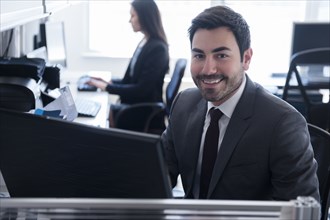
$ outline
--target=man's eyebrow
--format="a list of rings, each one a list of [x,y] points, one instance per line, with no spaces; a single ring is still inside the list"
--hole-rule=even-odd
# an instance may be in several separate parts
[[[229,50],[230,52],[230,48],[226,47],[219,47],[214,49],[213,48],[212,53],[219,52],[225,50]]]
[[[204,53],[203,50],[196,48],[192,48],[192,51],[198,53]]]
[[[212,52],[213,53],[219,52],[225,50],[231,50],[227,47],[220,47],[213,49]],[[198,53],[204,53],[204,51],[200,49],[196,48],[192,48],[192,51]]]

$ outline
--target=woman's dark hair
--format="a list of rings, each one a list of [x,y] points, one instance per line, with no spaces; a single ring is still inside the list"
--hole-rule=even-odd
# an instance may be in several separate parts
[[[153,0],[134,0],[131,4],[134,9],[138,15],[140,24],[143,31],[147,34],[148,34],[150,38],[154,38],[159,39],[167,43],[167,39],[163,26],[161,18],[160,12],[156,4]]]
[[[241,61],[243,60],[243,55],[244,51],[250,48],[250,33],[248,24],[242,16],[234,11],[228,7],[224,6],[215,6],[205,10],[192,20],[192,24],[188,30],[190,41],[191,44],[195,33],[199,29],[207,29],[209,30],[221,27],[226,27],[233,32],[240,51]]]

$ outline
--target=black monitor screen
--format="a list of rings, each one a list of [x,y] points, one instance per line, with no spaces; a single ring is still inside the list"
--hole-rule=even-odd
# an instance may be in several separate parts
[[[294,23],[293,25],[292,44],[291,52],[291,56],[296,53],[307,49],[326,47],[330,47],[330,23]]]
[[[57,119],[25,113],[0,109],[0,169],[11,197],[48,197],[71,198],[172,198],[172,191],[164,159],[160,136],[117,129],[105,129]]]
[[[42,23],[40,26],[40,31],[41,41],[40,46],[45,46],[47,49],[48,63],[52,65],[54,65],[59,64],[66,68],[67,64],[66,50],[65,35],[65,31],[64,22],[60,21],[47,21],[49,22]]]

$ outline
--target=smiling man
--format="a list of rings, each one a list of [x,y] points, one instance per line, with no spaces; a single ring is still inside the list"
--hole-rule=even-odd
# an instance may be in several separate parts
[[[193,21],[189,30],[191,46],[191,75],[197,87],[180,92],[173,103],[168,126],[162,136],[166,158],[173,188],[180,174],[186,198],[206,199],[269,200],[288,200],[295,199],[299,196],[312,196],[319,201],[318,182],[316,173],[317,164],[314,158],[306,122],[303,116],[290,105],[268,92],[261,86],[251,81],[246,72],[249,68],[253,52],[250,46],[250,34],[248,25],[242,16],[231,9],[223,6],[215,6],[200,13]],[[215,116],[217,111],[219,116]]]

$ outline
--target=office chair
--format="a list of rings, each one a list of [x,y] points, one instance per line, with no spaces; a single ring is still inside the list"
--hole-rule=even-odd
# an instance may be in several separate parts
[[[314,152],[314,156],[318,164],[317,174],[319,181],[319,189],[321,201],[321,220],[327,220],[328,216],[329,205],[330,199],[329,193],[330,187],[330,133],[319,127],[312,124],[308,123],[308,129],[310,134],[311,142]]]
[[[179,90],[181,83],[185,70],[187,63],[187,59],[180,58],[176,62],[172,76],[170,81],[166,88],[166,104],[162,102],[139,103],[139,104],[128,105],[119,111],[116,117],[115,122],[115,127],[118,128],[132,130],[142,132],[157,134],[161,134],[164,130],[166,126],[165,123],[166,118],[169,117],[170,109],[173,101]]]
[[[330,48],[315,48],[302,51],[297,53],[292,56],[289,69],[283,91],[282,99],[290,103],[296,107],[305,117],[308,122],[312,124],[316,125],[330,132],[330,103],[323,103],[321,99],[322,99],[322,95],[319,93],[319,89],[329,89],[330,85],[330,77],[322,77],[322,82],[310,82],[304,83],[299,70],[297,67],[300,66],[311,66],[315,65],[324,66],[330,66]],[[297,85],[289,85],[293,75],[293,73],[297,82]],[[295,98],[289,95],[298,90],[301,93]],[[320,97],[320,100],[313,100],[313,93]],[[308,77],[307,80],[311,80]]]
[[[160,115],[158,120],[162,122],[162,114],[165,110],[165,105],[161,102],[156,102],[154,103],[141,103],[129,105],[126,106],[121,109],[116,117],[115,122],[116,128],[137,131],[147,133],[156,133],[151,131],[150,126],[151,128],[151,123],[156,123],[152,120],[158,115]]]
[[[187,64],[187,60],[182,58],[181,58],[177,60],[175,66],[171,79],[166,89],[166,115],[169,116],[171,106],[173,101],[179,90],[181,83],[185,70]]]

